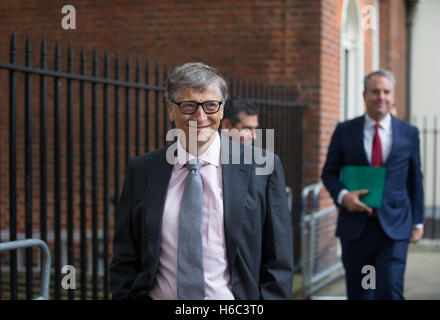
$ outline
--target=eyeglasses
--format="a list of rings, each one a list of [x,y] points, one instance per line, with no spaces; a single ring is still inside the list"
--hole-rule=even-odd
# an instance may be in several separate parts
[[[185,114],[192,114],[196,113],[197,110],[199,105],[201,105],[203,109],[206,114],[213,114],[218,112],[222,103],[224,102],[220,101],[216,101],[216,100],[200,102],[192,101],[185,101],[177,102],[171,99],[171,101],[177,105],[182,113]]]

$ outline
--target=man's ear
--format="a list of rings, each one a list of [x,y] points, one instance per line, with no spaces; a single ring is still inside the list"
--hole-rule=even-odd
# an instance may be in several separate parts
[[[174,122],[175,117],[174,113],[174,109],[172,105],[169,102],[167,105],[168,115],[168,117],[170,122]]]
[[[229,129],[229,130],[233,128],[231,121],[229,119],[225,119],[225,117],[221,122],[221,129]]]

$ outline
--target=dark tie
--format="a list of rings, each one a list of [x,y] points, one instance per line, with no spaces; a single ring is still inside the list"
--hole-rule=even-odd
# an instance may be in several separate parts
[[[199,169],[203,166],[203,162],[197,158],[197,163],[192,163],[188,162],[186,165],[189,171],[185,184],[183,194],[179,219],[178,248],[177,267],[178,265],[177,276],[177,288],[178,298],[184,300],[202,300],[205,296],[205,286],[203,256],[202,226],[203,214],[203,187]]]
[[[372,150],[372,158],[371,165],[377,167],[382,166],[383,162],[382,155],[382,147],[381,140],[379,134],[379,130],[380,126],[379,123],[376,123],[375,128],[375,133],[373,141]],[[373,213],[371,214],[373,217],[377,217],[377,210],[373,208]]]

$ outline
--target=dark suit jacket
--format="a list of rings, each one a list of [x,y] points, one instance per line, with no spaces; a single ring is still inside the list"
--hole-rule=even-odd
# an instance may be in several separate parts
[[[285,179],[280,159],[275,155],[273,173],[268,175],[255,175],[255,169],[258,165],[254,161],[250,164],[222,164],[225,236],[228,262],[232,291],[235,299],[290,299],[292,294],[293,262],[293,243],[291,218],[288,210],[285,189]],[[162,218],[167,189],[173,166],[166,161],[166,151],[168,147],[160,149],[130,160],[126,169],[126,174],[118,208],[114,244],[114,257],[110,267],[110,285],[113,299],[130,299],[145,298],[155,284],[155,279],[159,264]],[[235,143],[222,138],[222,149]],[[240,145],[240,156],[248,146]]]
[[[392,116],[393,141],[390,154],[384,165],[386,169],[385,189],[381,208],[378,212],[378,218],[384,231],[391,239],[398,240],[410,239],[412,226],[419,223],[423,223],[423,195],[422,174],[420,168],[419,133],[417,128]],[[339,124],[334,131],[328,151],[327,159],[322,172],[322,179],[325,186],[336,203],[338,194],[344,187],[340,180],[340,171],[343,166],[368,166],[369,164],[365,153],[363,139],[364,115]],[[336,235],[348,239],[355,239],[361,236],[367,220],[367,214],[360,212],[348,212],[344,207],[340,207]]]

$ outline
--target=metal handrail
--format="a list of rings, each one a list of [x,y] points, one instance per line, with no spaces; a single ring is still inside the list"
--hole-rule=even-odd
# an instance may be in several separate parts
[[[314,266],[315,247],[316,229],[316,222],[318,218],[328,215],[336,209],[334,205],[330,207],[319,210],[319,198],[320,192],[324,187],[325,186],[320,182],[304,187],[302,192],[301,211],[301,267],[303,279],[303,294],[308,297],[322,287],[332,282],[345,274],[343,270],[325,280],[321,283],[316,283],[325,278],[335,271],[342,268],[342,263],[339,262],[322,271],[318,274],[313,274]],[[311,201],[311,206],[309,207],[308,196],[312,194]],[[309,245],[309,254],[306,256],[307,246],[307,242]],[[310,232],[307,231],[307,225],[310,225]],[[306,262],[307,257],[309,257],[309,263]]]
[[[307,208],[307,199],[309,194],[313,191],[312,208],[312,215],[314,209],[318,207],[319,195],[319,190],[323,187],[323,183],[316,183],[305,187],[302,192],[301,211],[301,254],[300,261],[303,279],[303,291],[309,291],[305,284],[310,282],[312,276],[310,273],[310,268],[306,268],[306,257],[305,253],[307,249],[306,246],[307,241],[306,228],[306,222],[305,220]],[[310,245],[310,250],[313,251],[313,245]]]
[[[41,264],[42,272],[40,287],[40,296],[33,300],[48,300],[49,298],[50,268],[51,270],[51,257],[49,249],[46,243],[39,239],[26,239],[24,240],[19,240],[1,243],[0,244],[0,251],[14,250],[22,248],[27,248],[37,246],[39,247],[42,253],[42,260]]]

